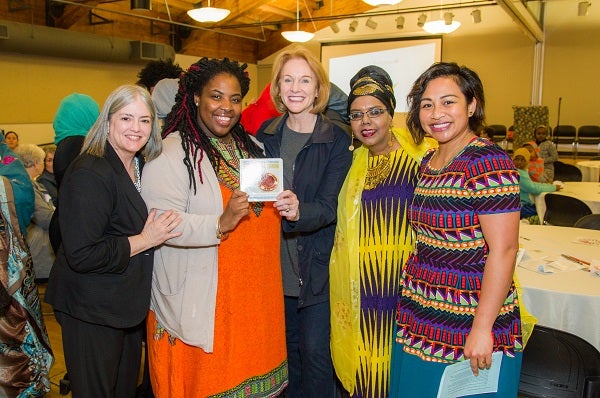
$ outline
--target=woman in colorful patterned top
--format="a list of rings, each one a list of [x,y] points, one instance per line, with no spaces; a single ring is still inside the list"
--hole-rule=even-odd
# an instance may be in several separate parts
[[[407,211],[412,199],[419,164],[425,152],[432,145],[431,138],[427,143],[421,135],[416,141],[406,129],[392,128],[392,120],[396,103],[393,91],[393,84],[387,72],[376,66],[363,67],[352,79],[348,105],[353,134],[363,145],[355,150],[352,165],[339,197],[336,237],[330,268],[332,333],[331,347],[336,373],[346,391],[354,397],[387,397],[396,300],[399,293],[401,267],[412,249],[413,237],[408,226]]]
[[[180,78],[176,102],[166,119],[163,130],[163,153],[145,166],[141,193],[150,209],[175,208],[184,220],[178,229],[182,235],[157,248],[154,264],[150,310],[147,323],[150,375],[154,394],[157,398],[236,397],[275,397],[288,385],[282,280],[279,264],[279,226],[282,219],[273,207],[262,202],[249,202],[247,193],[240,191],[240,159],[264,157],[261,148],[239,123],[243,98],[248,92],[250,81],[244,64],[228,60],[202,58],[191,66]]]
[[[513,397],[517,395],[522,354],[521,323],[518,298],[513,275],[518,244],[519,212],[519,190],[518,173],[507,153],[489,140],[478,138],[474,133],[484,120],[484,97],[482,84],[477,74],[468,68],[452,63],[435,63],[418,78],[408,96],[409,108],[407,124],[413,135],[430,135],[438,141],[439,149],[430,151],[424,158],[409,215],[411,225],[417,236],[416,248],[403,269],[397,315],[397,334],[392,356],[391,397],[436,396],[444,370],[448,365],[467,360],[473,373],[476,377],[480,370],[491,368],[493,352],[502,352],[497,397]]]

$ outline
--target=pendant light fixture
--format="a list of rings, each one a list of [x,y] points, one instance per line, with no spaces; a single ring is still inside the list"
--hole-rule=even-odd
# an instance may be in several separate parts
[[[367,4],[375,7],[385,5],[395,5],[401,2],[403,0],[362,0]]]
[[[453,21],[454,15],[450,12],[444,13],[442,19],[443,0],[441,0],[440,5],[440,19],[427,22],[424,23],[423,28],[426,32],[433,34],[443,34],[450,33],[454,31],[460,27],[461,23],[457,21]]]
[[[281,32],[282,36],[287,40],[291,42],[306,42],[310,40],[314,37],[314,33],[303,31],[299,29],[299,0],[296,0],[297,9],[296,14],[296,31],[285,31]]]
[[[195,8],[187,11],[187,14],[193,19],[199,22],[218,22],[224,19],[229,15],[230,11],[226,9],[218,8],[211,7],[211,2],[208,0],[208,7],[201,7],[201,3],[196,4]]]

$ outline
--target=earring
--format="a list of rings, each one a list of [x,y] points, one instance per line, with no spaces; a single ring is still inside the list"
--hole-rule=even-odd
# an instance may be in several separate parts
[[[391,129],[389,131],[390,135],[388,143],[388,147],[391,148],[393,147],[393,135]]]

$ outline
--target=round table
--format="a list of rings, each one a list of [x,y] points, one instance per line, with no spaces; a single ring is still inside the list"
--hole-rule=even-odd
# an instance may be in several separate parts
[[[600,260],[600,231],[594,230],[563,227],[520,224],[520,247],[525,249],[525,253],[515,271],[523,289],[522,301],[529,312],[536,316],[540,325],[569,332],[583,338],[600,350],[600,278],[583,269],[545,274],[532,270],[531,265],[541,264],[550,259],[570,262],[560,257],[563,253],[585,261]]]
[[[588,160],[584,161],[580,161],[575,164],[581,170],[582,174],[582,181],[587,182],[596,182],[600,181],[600,160]]]

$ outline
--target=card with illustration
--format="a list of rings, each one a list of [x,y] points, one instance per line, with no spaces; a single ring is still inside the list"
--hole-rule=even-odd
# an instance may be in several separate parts
[[[249,201],[253,202],[260,201],[275,201],[277,195],[283,191],[283,162],[281,158],[265,158],[261,159],[240,159],[240,189],[249,195]]]

